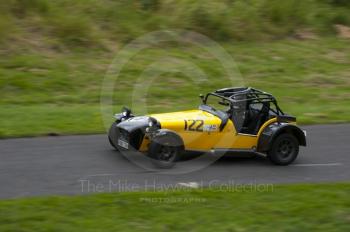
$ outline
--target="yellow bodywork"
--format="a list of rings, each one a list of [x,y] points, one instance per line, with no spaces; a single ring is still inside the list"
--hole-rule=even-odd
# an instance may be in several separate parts
[[[160,124],[162,129],[168,129],[176,132],[182,139],[186,150],[208,151],[212,149],[254,149],[257,147],[258,139],[264,128],[278,119],[273,118],[265,122],[261,127],[257,135],[238,134],[233,123],[230,118],[224,128],[220,132],[221,119],[214,115],[202,110],[188,110],[190,111],[185,111],[169,113],[153,114],[148,116],[155,118]],[[142,143],[140,149],[142,151],[146,151],[149,143],[149,139],[145,138]],[[190,125],[192,130],[189,130]]]

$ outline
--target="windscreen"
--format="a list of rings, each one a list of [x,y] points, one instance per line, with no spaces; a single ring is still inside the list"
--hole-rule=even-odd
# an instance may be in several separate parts
[[[230,102],[227,100],[217,96],[213,95],[208,95],[207,99],[206,100],[206,105],[207,105],[214,109],[214,110],[219,111],[226,112],[230,110]]]

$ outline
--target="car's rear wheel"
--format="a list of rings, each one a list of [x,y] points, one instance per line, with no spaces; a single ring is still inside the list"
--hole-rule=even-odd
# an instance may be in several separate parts
[[[183,150],[182,146],[179,146],[178,142],[176,140],[171,134],[167,134],[167,135],[155,138],[155,139],[151,141],[148,152],[148,156],[151,158],[151,162],[158,168],[171,168],[175,165],[179,158]]]
[[[291,134],[286,134],[286,133],[278,136],[273,142],[271,148],[268,153],[268,157],[272,163],[276,164],[277,165],[287,165],[291,163],[297,158],[299,151],[299,144],[297,139]]]

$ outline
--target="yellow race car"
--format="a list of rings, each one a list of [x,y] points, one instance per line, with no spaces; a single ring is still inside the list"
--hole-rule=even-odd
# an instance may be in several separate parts
[[[217,90],[204,96],[200,95],[202,103],[198,109],[178,112],[155,114],[144,116],[134,116],[129,109],[124,108],[123,112],[115,115],[116,120],[110,128],[108,137],[112,146],[120,150],[129,150],[138,151],[150,157],[157,166],[163,168],[169,168],[175,165],[181,155],[186,154],[185,152],[240,153],[254,153],[263,155],[276,165],[288,165],[296,159],[299,151],[299,146],[306,146],[306,132],[300,129],[296,124],[296,118],[285,114],[279,107],[276,100],[271,94],[249,87],[240,87],[236,88],[226,88]]]

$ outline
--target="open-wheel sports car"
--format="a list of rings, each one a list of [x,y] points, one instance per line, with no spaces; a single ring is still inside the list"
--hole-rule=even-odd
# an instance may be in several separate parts
[[[162,168],[170,168],[175,164],[179,157],[187,152],[235,153],[239,152],[240,154],[253,153],[265,156],[273,163],[279,165],[288,165],[295,160],[299,152],[299,146],[306,146],[306,133],[296,125],[296,118],[286,114],[279,107],[276,100],[271,94],[249,87],[240,87],[236,88],[226,88],[217,90],[204,96],[200,95],[202,103],[198,109],[178,112],[155,114],[144,116],[134,116],[129,109],[123,107],[123,112],[115,115],[116,120],[110,128],[108,137],[112,146],[120,150],[134,150],[150,157],[153,163]]]

